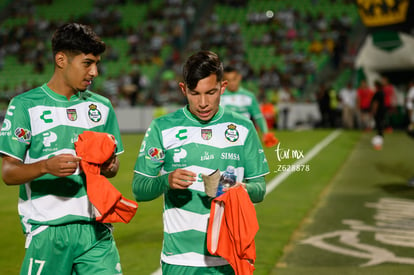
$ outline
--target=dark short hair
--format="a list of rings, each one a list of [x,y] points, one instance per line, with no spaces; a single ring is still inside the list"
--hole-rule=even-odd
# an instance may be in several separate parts
[[[94,32],[90,26],[80,24],[76,23],[67,23],[58,28],[53,35],[52,40],[52,47],[53,55],[60,51],[66,51],[75,54],[81,54],[79,53],[89,54],[91,53],[96,56],[101,54],[105,51],[106,47],[105,43],[101,40],[99,36]]]
[[[224,73],[228,73],[237,72],[239,71],[234,67],[230,65],[228,65],[224,67]]]
[[[223,66],[217,54],[213,52],[209,51],[199,51],[189,57],[183,67],[183,79],[185,83],[189,89],[194,89],[197,85],[199,80],[204,79],[214,73],[217,77],[217,81],[221,81],[223,76]]]

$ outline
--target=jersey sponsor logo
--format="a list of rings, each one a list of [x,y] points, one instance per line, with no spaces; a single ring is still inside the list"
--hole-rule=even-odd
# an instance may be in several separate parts
[[[212,137],[212,129],[201,129],[201,136],[203,140],[210,140]]]
[[[139,152],[140,154],[144,152],[145,150],[146,145],[146,141],[144,140],[141,145],[141,147]]]
[[[101,112],[97,109],[97,105],[93,104],[90,104],[89,107],[88,115],[91,121],[92,120],[94,122],[98,122],[100,121],[102,117]]]
[[[186,134],[187,133],[187,129],[181,129],[181,131],[180,129],[176,135],[176,138],[180,140],[184,140],[187,139],[188,136],[184,134]]]
[[[51,117],[52,113],[50,110],[45,110],[40,117],[45,123],[51,123],[53,122],[53,118]]]
[[[11,134],[10,130],[11,128],[11,123],[9,119],[4,119],[0,134],[0,136],[10,136]]]
[[[233,124],[231,124],[227,126],[227,130],[225,132],[225,136],[228,141],[232,142],[236,142],[239,138],[239,133],[237,129],[236,130],[237,126]]]
[[[57,135],[53,132],[46,132],[44,133],[43,134],[43,145],[46,147],[50,147],[53,142],[57,141]]]
[[[208,152],[204,152],[204,156],[203,154],[200,158],[200,161],[213,160],[214,158],[214,154],[212,154]]]
[[[178,149],[174,149],[173,161],[176,163],[181,161],[182,159],[186,158],[187,154],[187,151],[185,149],[181,148],[176,148]]]
[[[76,121],[77,119],[77,113],[76,109],[67,109],[66,111],[67,115],[67,118],[71,121]]]
[[[239,161],[240,159],[240,155],[236,153],[230,153],[222,152],[220,158],[220,159],[231,160],[237,160]]]
[[[11,123],[9,119],[4,119],[3,124],[1,130],[2,131],[9,131],[11,128]]]
[[[21,128],[22,127],[17,127],[14,132],[15,136],[19,142],[30,143],[27,141],[29,141],[31,137],[31,133],[30,130]]]
[[[158,162],[163,162],[164,160],[165,154],[162,149],[157,148],[153,147],[152,147],[148,150],[147,155],[148,155],[147,157],[153,161]]]

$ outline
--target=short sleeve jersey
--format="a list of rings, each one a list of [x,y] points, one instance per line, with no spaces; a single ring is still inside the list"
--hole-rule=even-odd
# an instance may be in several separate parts
[[[197,180],[186,190],[169,189],[164,195],[164,210],[163,214],[164,228],[164,240],[161,261],[175,265],[198,266],[215,266],[229,264],[223,259],[208,253],[205,240],[210,210],[211,199],[204,192],[204,185],[201,174],[209,175],[217,169],[222,172],[230,165],[234,167],[237,181],[241,182],[266,175],[269,171],[267,162],[257,133],[251,121],[239,114],[227,111],[220,107],[218,113],[207,123],[202,122],[192,115],[186,107],[154,120],[148,129],[142,143],[135,167],[135,172],[148,177],[155,177],[172,172],[179,167],[197,173]]]
[[[49,158],[55,155],[66,153],[76,155],[74,144],[77,140],[79,134],[86,130],[108,133],[114,135],[117,143],[117,154],[123,152],[123,147],[120,135],[119,128],[115,113],[109,100],[104,97],[87,90],[74,95],[68,100],[65,96],[55,93],[45,84],[41,86],[14,97],[9,104],[0,134],[0,153],[16,158],[28,164]],[[56,225],[81,221],[90,221],[95,219],[86,191],[86,182],[84,173],[78,169],[73,175],[61,178],[48,174],[20,186],[18,209],[24,232],[29,233],[39,225]]]

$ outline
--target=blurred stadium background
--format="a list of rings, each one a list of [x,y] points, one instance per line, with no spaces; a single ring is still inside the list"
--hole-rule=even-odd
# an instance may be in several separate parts
[[[352,0],[301,0],[283,1],[249,0],[200,1],[190,0],[157,0],[151,1],[129,0],[1,0],[0,5],[1,17],[0,42],[0,109],[4,112],[10,98],[48,80],[53,70],[50,41],[53,30],[59,25],[68,21],[75,21],[91,25],[108,45],[100,70],[100,75],[90,88],[109,97],[118,110],[129,111],[119,114],[123,132],[143,132],[153,116],[182,104],[183,99],[177,87],[183,61],[192,53],[200,49],[209,49],[218,52],[225,65],[233,65],[240,69],[244,77],[243,85],[255,92],[260,102],[273,104],[277,109],[279,102],[278,91],[283,88],[289,90],[295,102],[286,127],[293,128],[303,125],[314,127],[321,118],[316,105],[318,91],[323,87],[331,87],[338,93],[350,80],[357,89],[361,78],[366,78],[371,84],[378,75],[387,75],[398,92],[397,112],[394,121],[396,127],[401,127],[404,122],[404,96],[414,69],[413,44],[413,18],[408,15],[413,13],[413,0],[394,1]],[[139,114],[144,121],[138,125],[129,119]]]

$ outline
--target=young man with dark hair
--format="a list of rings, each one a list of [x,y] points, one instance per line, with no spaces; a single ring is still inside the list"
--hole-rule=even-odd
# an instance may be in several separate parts
[[[183,81],[178,84],[188,103],[185,107],[152,121],[143,140],[135,166],[133,185],[133,192],[137,201],[150,201],[164,194],[164,239],[161,257],[163,274],[234,274],[233,269],[224,258],[208,253],[206,240],[207,228],[212,198],[206,194],[202,175],[209,175],[218,169],[223,173],[230,165],[236,176],[236,184],[231,188],[244,187],[251,201],[255,203],[263,201],[266,187],[264,177],[269,172],[267,163],[260,140],[252,122],[242,115],[226,110],[220,106],[220,98],[228,83],[222,79],[223,69],[221,61],[215,53],[208,51],[201,51],[189,57],[183,68]]]
[[[254,94],[250,91],[241,86],[242,75],[240,73],[235,67],[227,66],[224,69],[223,79],[227,81],[227,86],[221,98],[221,106],[232,111],[242,114],[254,122],[260,131],[265,146],[270,147],[277,145],[278,141],[272,132],[269,131],[266,121],[260,108],[259,102]]]
[[[87,89],[98,74],[98,64],[105,49],[105,43],[87,26],[71,22],[62,26],[56,30],[52,38],[52,48],[54,60],[54,72],[50,80],[41,86],[14,97],[11,101],[0,133],[0,152],[3,158],[2,165],[2,178],[7,185],[20,185],[18,209],[26,239],[26,253],[21,269],[21,274],[122,274],[119,255],[112,234],[111,225],[102,223],[96,221],[96,214],[87,194],[85,173],[79,169],[80,158],[76,156],[75,145],[79,135],[86,130],[111,134],[116,140],[116,154],[107,161],[101,168],[101,174],[107,177],[115,177],[120,164],[116,155],[123,152],[123,146],[115,113],[109,100]]]

